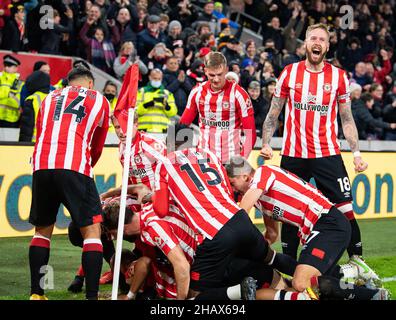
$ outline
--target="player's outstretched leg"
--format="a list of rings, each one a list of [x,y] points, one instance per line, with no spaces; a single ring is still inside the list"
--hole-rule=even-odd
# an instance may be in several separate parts
[[[342,280],[338,279],[328,276],[319,276],[311,279],[312,287],[317,287],[319,291],[320,299],[329,299],[352,300],[390,300],[390,295],[389,291],[383,288],[372,289],[361,286],[357,286],[351,283],[348,283]]]
[[[381,281],[379,277],[374,270],[369,267],[362,257],[363,252],[362,245],[361,234],[359,226],[353,212],[352,202],[344,202],[336,205],[337,209],[341,211],[348,219],[350,223],[351,227],[351,238],[350,243],[347,249],[348,254],[350,259],[349,263],[355,266],[358,270],[360,278],[366,281],[373,280],[377,286],[381,286]]]

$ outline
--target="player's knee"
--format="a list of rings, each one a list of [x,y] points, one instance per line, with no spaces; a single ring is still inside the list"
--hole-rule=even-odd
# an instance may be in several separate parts
[[[293,288],[299,292],[303,292],[305,289],[309,287],[309,280],[308,280],[304,278],[298,277],[294,277],[292,281],[292,284]]]

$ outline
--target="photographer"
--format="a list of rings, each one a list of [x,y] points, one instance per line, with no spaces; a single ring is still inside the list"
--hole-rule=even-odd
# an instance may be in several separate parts
[[[137,53],[133,43],[128,41],[123,43],[120,49],[119,56],[115,59],[113,68],[116,75],[118,79],[122,80],[124,75],[127,70],[133,63],[137,63],[139,67],[139,71],[141,75],[145,75],[148,73],[148,69],[146,65],[141,61],[137,55]]]
[[[148,61],[147,65],[149,70],[151,70],[155,68],[162,69],[162,68],[165,63],[167,58],[173,56],[173,54],[171,50],[167,48],[165,44],[163,42],[159,42],[161,43],[156,44],[152,50],[149,53],[147,57]]]

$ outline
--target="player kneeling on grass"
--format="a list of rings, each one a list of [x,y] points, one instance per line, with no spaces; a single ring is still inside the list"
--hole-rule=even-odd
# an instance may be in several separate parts
[[[101,224],[101,240],[103,247],[103,259],[110,265],[110,261],[115,252],[114,244],[113,241],[114,237],[109,230],[113,228],[117,230],[117,223],[114,227],[114,222],[109,219],[107,213],[117,202],[118,209],[119,211],[119,195],[121,191],[114,193],[107,192],[100,195],[103,204],[102,208],[104,220]],[[75,294],[81,292],[85,281],[85,273],[82,265],[80,265],[74,278],[67,290]],[[68,225],[68,235],[70,242],[75,246],[83,248],[83,239],[80,230],[73,221]],[[137,201],[131,197],[127,197],[127,204],[125,218],[125,225],[130,222],[132,215],[132,211],[136,211],[137,205]],[[98,284],[104,284],[111,283],[113,276],[112,271],[106,271],[101,277]],[[124,291],[126,287],[123,275],[121,273],[120,284],[121,291]],[[130,242],[135,242],[136,238],[137,237],[124,235],[124,240]]]
[[[353,278],[358,277],[358,269],[351,264],[344,268],[338,267],[337,263],[348,246],[351,235],[351,227],[344,215],[318,190],[312,185],[293,174],[276,166],[270,165],[261,166],[255,171],[243,157],[234,157],[227,166],[227,172],[233,189],[243,195],[240,205],[246,212],[250,211],[255,204],[264,215],[276,220],[299,227],[298,234],[303,246],[293,278],[292,284],[294,289],[301,293],[309,287],[329,286],[334,290],[347,298],[352,297],[365,300],[381,300],[388,299],[389,293],[384,289],[371,290],[366,288],[358,288],[352,284],[342,284],[338,279],[330,276]]]

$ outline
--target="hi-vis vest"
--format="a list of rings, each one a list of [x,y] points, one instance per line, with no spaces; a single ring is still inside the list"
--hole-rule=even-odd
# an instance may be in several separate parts
[[[111,102],[110,105],[111,113],[110,111],[111,116],[113,113],[118,100],[116,96]],[[108,132],[115,133],[115,130],[111,120],[110,118],[109,122],[110,120]]]
[[[172,93],[165,89],[159,89],[152,91],[145,92],[145,88],[141,88],[138,92],[137,99],[138,126],[138,130],[144,130],[153,133],[162,133],[166,131],[170,122],[170,118],[177,114],[177,109],[174,97]],[[169,108],[169,110],[165,109],[164,101],[166,101]],[[148,103],[152,104],[148,108],[144,105]]]
[[[38,91],[35,92],[35,93],[29,96],[25,99],[25,101],[30,100],[32,100],[32,104],[34,112],[34,125],[32,138],[32,142],[36,142],[36,128],[37,116],[42,102],[48,94]]]
[[[19,74],[17,73],[11,74],[4,71],[0,73],[0,120],[9,122],[14,123],[18,121],[20,117],[20,95],[22,87],[24,83],[23,81],[19,80]]]

